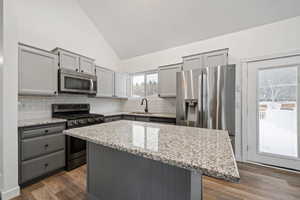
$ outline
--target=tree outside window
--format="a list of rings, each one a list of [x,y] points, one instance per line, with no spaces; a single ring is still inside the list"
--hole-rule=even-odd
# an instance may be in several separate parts
[[[155,71],[151,71],[147,72],[134,74],[132,76],[132,97],[138,97],[153,96],[157,95],[158,89],[158,73]]]

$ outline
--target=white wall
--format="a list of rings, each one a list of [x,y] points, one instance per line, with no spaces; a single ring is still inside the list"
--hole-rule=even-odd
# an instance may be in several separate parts
[[[18,58],[17,51],[17,40],[18,42],[17,34],[18,30],[17,29],[16,13],[14,7],[17,3],[17,0],[3,0],[3,12],[4,10],[3,22],[4,26],[3,31],[3,48],[4,62],[2,66],[1,82],[0,87],[1,87],[0,94],[1,101],[0,112],[0,119],[1,123],[0,130],[0,134],[2,137],[1,144],[0,157],[2,160],[0,169],[2,173],[2,181],[1,198],[4,200],[11,198],[19,193],[18,178],[18,155],[17,112],[17,87],[18,89],[17,62]]]
[[[96,64],[105,67],[115,69],[116,65],[119,61],[119,59],[113,50],[105,40],[91,21],[83,11],[76,0],[19,0],[16,8],[18,15],[17,15],[19,26],[19,41],[31,45],[50,50],[54,49],[56,47],[64,48],[87,56],[96,59]]]
[[[293,18],[278,22],[245,30],[238,32],[225,35],[218,37],[185,45],[149,54],[121,61],[119,64],[119,69],[123,71],[136,72],[156,68],[157,66],[180,62],[182,61],[182,56],[223,48],[229,48],[230,63],[239,63],[241,59],[255,57],[272,54],[287,52],[300,49],[300,15],[299,17]]]

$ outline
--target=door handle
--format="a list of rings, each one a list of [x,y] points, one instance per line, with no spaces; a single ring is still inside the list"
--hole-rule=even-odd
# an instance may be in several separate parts
[[[92,79],[90,79],[90,91],[92,92],[94,89],[94,83]]]

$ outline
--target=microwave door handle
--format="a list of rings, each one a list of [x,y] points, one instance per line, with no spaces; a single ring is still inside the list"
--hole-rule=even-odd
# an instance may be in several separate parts
[[[94,83],[92,79],[90,79],[90,92],[93,92],[94,87]]]

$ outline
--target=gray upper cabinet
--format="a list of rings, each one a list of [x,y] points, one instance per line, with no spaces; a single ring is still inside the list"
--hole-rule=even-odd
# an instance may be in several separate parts
[[[59,64],[60,68],[68,69],[72,70],[79,71],[79,55],[66,51],[62,49],[57,48],[52,51],[57,54],[59,58]]]
[[[19,95],[57,95],[58,59],[57,55],[54,54],[47,51],[25,45],[21,44],[19,46],[19,55],[18,65],[19,71],[18,75],[19,81]]]
[[[57,48],[52,51],[53,52],[58,55],[59,59],[59,67],[61,68],[73,70],[79,72],[88,74],[95,75],[95,70],[94,59],[89,58],[60,48]]]
[[[161,97],[176,97],[176,73],[182,70],[182,63],[177,63],[179,64],[176,64],[164,66],[159,67],[158,72],[158,96]]]
[[[114,95],[114,72],[108,69],[107,69],[100,67],[96,67],[96,75],[98,79],[97,82],[97,97],[113,97]]]
[[[183,57],[183,70],[190,70],[199,68],[204,67],[214,66],[221,65],[227,65],[228,63],[228,53],[229,49],[219,49],[221,50],[216,50],[188,56]]]
[[[183,57],[183,70],[190,70],[197,69],[203,67],[203,56],[201,55],[195,55],[191,56]]]
[[[129,78],[129,77],[128,73],[115,72],[115,96],[117,97],[126,98],[128,97],[127,90],[127,82]]]
[[[89,58],[84,57],[80,57],[80,72],[90,74],[95,75],[95,69],[94,60]]]
[[[228,63],[228,49],[222,49],[224,50],[220,50],[209,53],[204,54],[203,57],[203,62],[204,66],[212,66],[223,65],[227,65]]]

